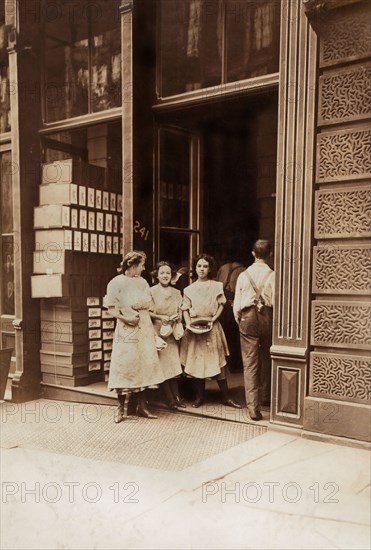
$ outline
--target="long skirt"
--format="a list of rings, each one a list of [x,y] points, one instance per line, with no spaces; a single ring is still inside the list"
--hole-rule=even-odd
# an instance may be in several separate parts
[[[131,326],[118,319],[116,323],[109,374],[108,384],[108,388],[118,390],[118,393],[128,393],[141,391],[146,388],[155,388],[166,379],[163,371],[161,367],[156,346],[156,336],[148,310],[139,310],[140,320],[138,326]]]
[[[214,323],[210,332],[198,335],[188,330],[187,329],[181,341],[181,349],[180,356],[181,364],[185,367],[184,372],[189,375],[200,379],[217,377],[220,378],[225,378],[224,367],[226,364],[226,357],[229,353],[227,342],[222,327],[218,321]]]

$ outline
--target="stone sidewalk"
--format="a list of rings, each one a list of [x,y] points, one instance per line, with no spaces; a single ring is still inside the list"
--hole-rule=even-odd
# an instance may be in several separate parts
[[[70,423],[71,410],[58,424],[50,422],[52,408],[46,421],[45,414],[22,416],[22,409],[11,415],[8,403],[1,419],[2,449],[1,472],[1,545],[2,549],[192,549],[361,549],[370,547],[370,453],[365,449],[309,440],[297,436],[234,423],[161,412],[159,420],[133,419],[131,424],[111,425],[113,407],[106,407],[97,422],[90,422],[88,435],[86,422]],[[130,463],[118,453],[110,461],[105,454],[110,444],[112,429],[116,431],[115,445],[131,446]],[[81,457],[74,446],[80,433],[81,448],[87,448],[87,434],[91,441],[90,449],[98,452]],[[168,469],[163,469],[166,455],[178,456],[182,454],[192,456],[190,461],[168,460]],[[43,442],[36,447],[34,439],[24,437],[36,429]],[[57,430],[65,446],[55,448]],[[230,433],[233,426],[240,426],[245,432]],[[81,412],[82,404],[76,404],[73,415]],[[163,459],[154,467],[160,453]]]

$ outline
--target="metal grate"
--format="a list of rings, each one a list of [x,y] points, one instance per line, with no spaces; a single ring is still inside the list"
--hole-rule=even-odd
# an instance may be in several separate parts
[[[198,417],[161,410],[157,411],[158,419],[147,419],[131,416],[124,422],[115,425],[113,418],[115,407],[91,404],[80,404],[60,401],[38,400],[22,404],[2,403],[0,408],[1,422],[1,446],[6,448],[19,447],[44,450],[98,460],[104,460],[170,471],[182,470],[208,458],[266,432],[267,428],[263,426],[223,421],[205,417]]]

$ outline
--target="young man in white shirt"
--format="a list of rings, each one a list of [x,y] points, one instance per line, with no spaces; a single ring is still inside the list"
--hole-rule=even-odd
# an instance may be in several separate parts
[[[248,411],[251,419],[256,421],[263,419],[260,410],[261,405],[266,405],[270,404],[271,378],[271,368],[270,349],[272,342],[272,328],[274,297],[274,273],[267,263],[272,253],[271,242],[261,239],[254,243],[252,254],[255,260],[253,264],[240,274],[237,281],[233,310],[235,319],[239,327],[242,356],[244,371],[245,394]]]

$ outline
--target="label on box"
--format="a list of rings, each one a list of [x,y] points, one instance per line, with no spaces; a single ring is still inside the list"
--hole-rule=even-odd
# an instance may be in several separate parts
[[[95,229],[95,212],[91,211],[89,211],[88,214],[88,228],[90,231],[94,231]]]
[[[82,235],[82,251],[85,252],[89,252],[89,234],[85,232]]]
[[[116,193],[110,193],[110,210],[114,212],[116,211],[117,200],[116,197]]]
[[[102,328],[105,329],[109,329],[111,330],[115,328],[115,322],[112,318],[112,320],[103,320],[102,324]]]
[[[101,368],[101,363],[98,361],[93,361],[89,363],[88,368],[89,372],[94,371],[99,371]]]
[[[89,308],[88,311],[88,316],[89,318],[94,317],[101,317],[101,315],[102,311],[100,307],[96,307],[92,308]]]
[[[108,381],[108,372],[110,368],[110,361],[106,361],[108,362],[104,362],[103,367],[104,369],[107,373],[105,379],[105,381]]]
[[[72,250],[72,241],[73,243],[72,236],[72,230],[65,230],[64,235],[64,246],[65,250]]]
[[[87,306],[99,306],[100,304],[100,298],[98,297],[88,297],[87,296],[86,301]]]
[[[103,212],[98,212],[96,215],[96,230],[100,232],[103,232],[104,230],[104,216]]]
[[[105,215],[105,232],[110,233],[112,232],[112,214],[108,213],[106,214]]]
[[[100,350],[102,347],[102,341],[100,340],[90,340],[89,343],[89,350]]]
[[[112,225],[112,229],[113,233],[117,233],[118,231],[118,217],[117,215],[113,215]]]
[[[118,194],[117,197],[117,210],[118,212],[122,212],[122,194]]]
[[[119,219],[120,229],[120,233],[124,232],[123,231],[123,218],[121,215]]]
[[[114,335],[114,332],[112,331],[107,331],[103,332],[103,340],[106,340],[113,339]]]
[[[62,225],[68,227],[70,224],[70,207],[68,206],[62,206]]]
[[[96,233],[92,233],[91,235],[90,233],[90,252],[93,253],[97,253],[97,249],[98,243],[97,235]]]
[[[71,208],[71,227],[77,229],[78,227],[78,210],[75,208]]]
[[[102,201],[103,199],[102,208],[104,210],[109,210],[109,204],[110,206],[109,199],[109,192],[107,191],[103,191]]]
[[[98,234],[98,252],[101,253],[105,253],[105,235]]]
[[[111,340],[103,342],[103,350],[112,350],[113,342],[114,341]]]
[[[124,246],[123,239],[124,238],[120,237],[119,244],[119,254],[123,255],[124,253]]]
[[[88,320],[88,328],[100,328],[101,326],[101,319],[99,318],[93,318]],[[108,326],[107,328],[109,328]]]
[[[112,242],[112,253],[115,254],[119,254],[119,237],[115,236],[114,235]]]
[[[87,206],[90,208],[94,208],[95,206],[95,189],[90,187],[88,187],[87,190]]]
[[[102,358],[102,351],[97,350],[89,353],[89,359],[90,361],[94,361],[101,360]]]
[[[112,254],[112,237],[110,236],[106,236],[106,253],[108,254]]]
[[[111,359],[112,352],[110,351],[106,351],[108,352],[104,352],[103,357],[104,361],[110,361]]]
[[[101,329],[90,329],[89,332],[89,339],[100,339],[101,337],[102,332]]]
[[[112,317],[107,309],[103,308],[102,311],[102,318],[105,319],[112,319]]]
[[[78,188],[77,184],[70,183],[70,196],[71,204],[78,204]]]
[[[100,190],[96,190],[95,193],[95,206],[97,209],[101,209],[102,207],[102,191]]]
[[[82,249],[82,236],[81,231],[74,231],[74,250],[77,251],[81,251]]]
[[[80,229],[87,229],[87,210],[83,209],[81,209],[79,213],[79,225]]]
[[[86,188],[85,186],[79,185],[78,188],[78,195],[79,199],[78,202],[80,206],[86,206]]]

